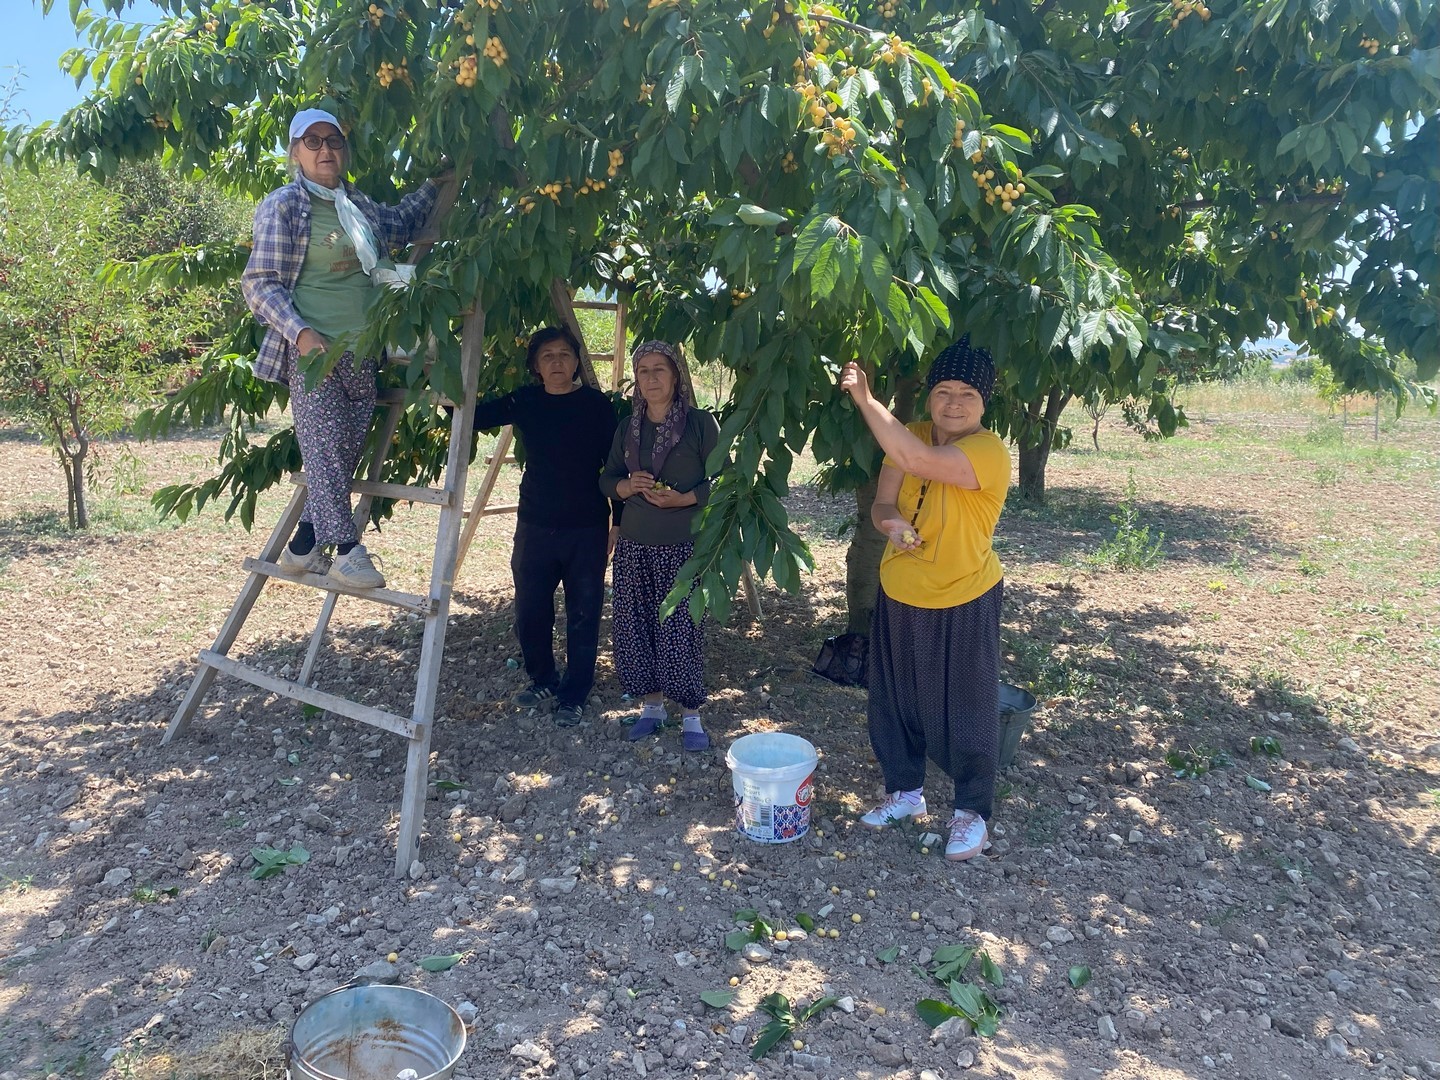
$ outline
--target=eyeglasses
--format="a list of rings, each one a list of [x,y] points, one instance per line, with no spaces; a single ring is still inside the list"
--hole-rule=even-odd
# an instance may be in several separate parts
[[[306,134],[300,140],[305,147],[312,151],[319,151],[323,145],[334,150],[344,149],[346,145],[346,138],[342,135],[323,136]]]

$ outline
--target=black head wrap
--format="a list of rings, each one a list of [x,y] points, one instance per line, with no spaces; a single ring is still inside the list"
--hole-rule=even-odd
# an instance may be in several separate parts
[[[995,382],[995,368],[992,356],[988,350],[971,346],[968,333],[939,354],[933,362],[927,376],[927,391],[932,390],[939,381],[958,380],[966,383],[979,392],[986,407],[990,400]]]

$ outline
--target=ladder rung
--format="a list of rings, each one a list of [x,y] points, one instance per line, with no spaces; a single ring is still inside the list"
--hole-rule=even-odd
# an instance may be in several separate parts
[[[408,390],[397,387],[390,387],[377,392],[377,405],[387,405],[404,404],[407,399]],[[431,389],[420,392],[419,400],[444,407],[454,408],[453,401],[440,395]]]
[[[357,479],[352,481],[351,490],[356,493],[441,506],[451,505],[451,494],[445,489],[431,488]],[[306,482],[305,473],[291,473],[291,483],[303,486]]]
[[[618,310],[618,306],[617,302],[611,301],[593,301],[576,299],[571,302],[572,308],[595,310]]]
[[[502,514],[518,512],[518,503],[513,504],[500,504],[488,505],[480,511],[480,517]],[[471,511],[467,510],[462,512],[462,517],[467,518],[471,516]]]
[[[278,565],[253,558],[246,558],[243,563],[244,569],[249,572],[307,585],[324,590],[387,604],[428,617],[434,611],[434,605],[429,597],[381,588],[375,589],[357,588],[339,583],[326,576],[307,573],[294,574],[283,569]]]
[[[588,354],[591,361],[601,361],[614,363],[614,354],[611,352],[604,352],[602,353],[590,353]]]
[[[300,683],[270,675],[207,648],[201,651],[199,657],[200,663],[277,694],[411,738],[415,737],[417,727],[412,721],[387,711],[364,705],[343,697],[301,685]]]
[[[512,455],[508,455],[501,459],[501,464],[512,464],[517,463],[517,459]],[[484,464],[488,465],[492,464],[494,460],[493,455],[487,455],[484,459]]]

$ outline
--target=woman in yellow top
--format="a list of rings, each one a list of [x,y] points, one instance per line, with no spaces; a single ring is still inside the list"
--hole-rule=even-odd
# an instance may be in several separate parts
[[[886,800],[860,820],[877,829],[927,813],[923,790],[927,754],[956,784],[945,857],[958,862],[972,858],[985,848],[994,793],[998,747],[999,627],[1004,575],[991,543],[1010,480],[1011,458],[1002,440],[980,425],[994,385],[994,363],[988,350],[970,347],[968,334],[936,357],[927,376],[929,420],[904,425],[872,396],[864,372],[854,363],[845,366],[840,381],[886,454],[872,513],[873,523],[889,540],[881,565],[880,584],[869,643],[869,734],[885,779]]]

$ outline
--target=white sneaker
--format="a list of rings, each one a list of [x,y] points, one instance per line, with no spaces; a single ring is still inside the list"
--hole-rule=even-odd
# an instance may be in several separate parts
[[[374,564],[372,558],[363,545],[357,544],[349,553],[335,557],[328,574],[331,579],[354,588],[384,588],[386,580]]]
[[[277,564],[284,572],[297,574],[306,573],[326,575],[331,568],[331,558],[323,552],[317,543],[306,555],[298,555],[292,552],[287,543],[283,548]]]
[[[988,829],[984,819],[972,811],[956,810],[949,823],[949,838],[945,851],[946,859],[952,861],[966,861],[980,854],[988,844]]]
[[[861,823],[872,828],[884,828],[902,821],[926,816],[927,810],[923,795],[917,798],[912,798],[906,793],[897,791],[887,795],[885,801],[861,817]]]

